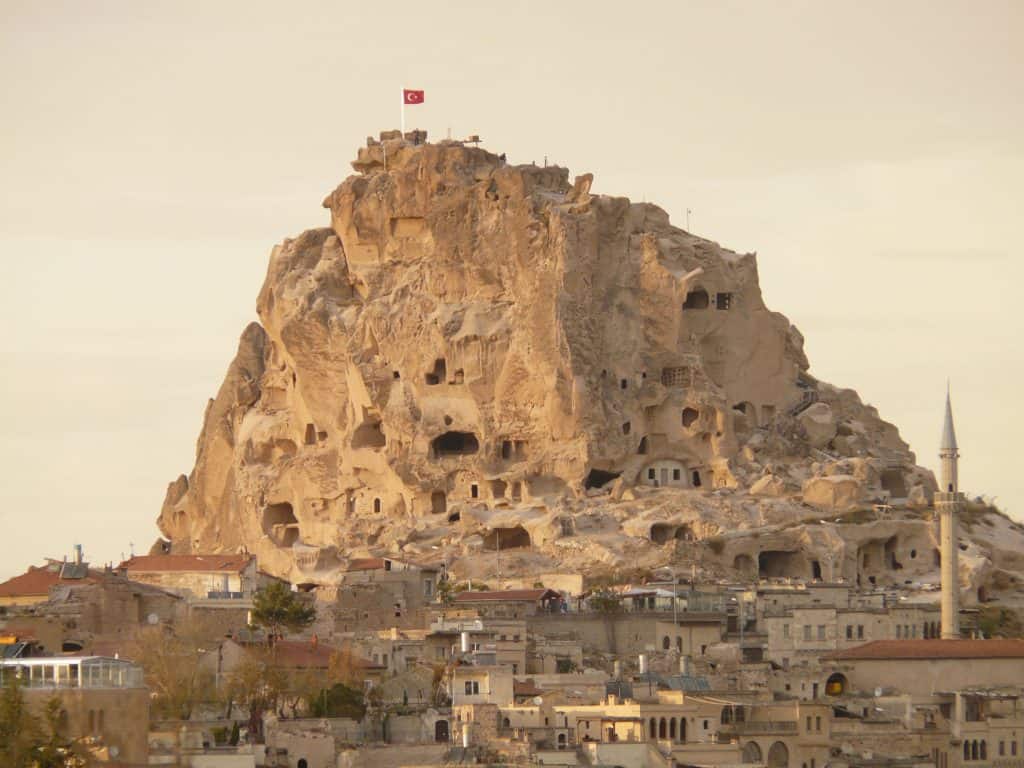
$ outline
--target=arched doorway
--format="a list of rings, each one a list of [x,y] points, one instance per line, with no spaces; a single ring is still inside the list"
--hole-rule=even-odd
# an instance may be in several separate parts
[[[304,758],[300,758],[297,762],[297,768],[308,768],[308,761]]]
[[[664,717],[659,720],[659,730],[658,728],[659,739],[663,739],[667,738],[667,722]]]
[[[756,565],[752,557],[746,554],[739,554],[734,558],[733,567],[738,571],[744,575],[750,575],[756,572]]]
[[[839,696],[845,693],[847,689],[848,683],[847,679],[840,673],[834,673],[827,679],[825,689],[826,695],[833,696]]]
[[[778,741],[773,743],[769,749],[767,759],[767,765],[771,768],[788,768],[789,754],[788,749],[784,743]]]
[[[649,721],[649,725],[648,736],[651,741],[657,738],[657,721],[652,717]]]
[[[743,747],[742,758],[743,763],[754,763],[759,764],[763,762],[761,747],[754,741],[750,741]]]
[[[449,721],[441,719],[435,722],[435,741],[439,743],[446,743],[450,740],[449,729]]]

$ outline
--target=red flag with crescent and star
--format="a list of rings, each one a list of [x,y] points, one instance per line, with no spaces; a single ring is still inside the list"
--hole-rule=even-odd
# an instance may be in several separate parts
[[[424,96],[425,92],[422,90],[417,90],[403,89],[403,100],[404,104],[409,105],[422,104],[424,101]]]

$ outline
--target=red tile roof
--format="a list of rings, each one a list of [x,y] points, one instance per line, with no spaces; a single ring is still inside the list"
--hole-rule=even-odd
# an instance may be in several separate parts
[[[26,573],[12,578],[0,584],[0,597],[25,597],[48,596],[50,588],[59,584],[73,585],[87,583],[95,583],[97,579],[95,572],[90,571],[88,575],[79,579],[61,579],[60,574],[60,564],[55,566],[31,567]]]
[[[215,572],[238,573],[244,570],[254,559],[252,555],[238,554],[208,554],[206,555],[143,555],[133,557],[121,563],[119,568],[135,573],[152,572]]]
[[[1024,639],[956,640],[884,640],[871,642],[846,650],[834,652],[823,657],[830,660],[908,660],[961,659],[977,659],[992,658],[1013,659],[1024,658]]]
[[[529,678],[524,681],[513,680],[513,695],[517,697],[533,697],[543,695],[545,691],[537,687],[533,678]]]
[[[455,594],[454,602],[479,602],[483,601],[498,602],[504,601],[509,602],[533,602],[552,597],[559,597],[559,593],[552,590],[551,589],[528,589],[497,591],[466,591]]]
[[[279,662],[286,667],[325,669],[329,667],[331,658],[342,649],[336,647],[306,640],[279,640],[274,643],[274,651]],[[368,660],[360,658],[353,658],[353,665],[363,669],[382,668]]]

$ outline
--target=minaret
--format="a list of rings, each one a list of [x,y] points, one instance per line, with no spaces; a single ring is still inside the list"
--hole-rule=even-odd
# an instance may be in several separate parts
[[[958,490],[958,452],[949,393],[947,388],[945,418],[939,455],[941,460],[940,479],[940,491],[933,497],[940,523],[941,587],[941,639],[960,639],[959,621],[958,514],[963,502],[963,496]]]

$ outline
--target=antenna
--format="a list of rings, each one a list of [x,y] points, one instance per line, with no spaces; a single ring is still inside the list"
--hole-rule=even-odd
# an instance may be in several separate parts
[[[497,577],[498,583],[497,587],[499,592],[501,589],[501,583],[502,579],[501,570],[500,528],[495,530],[496,536],[497,560]]]

